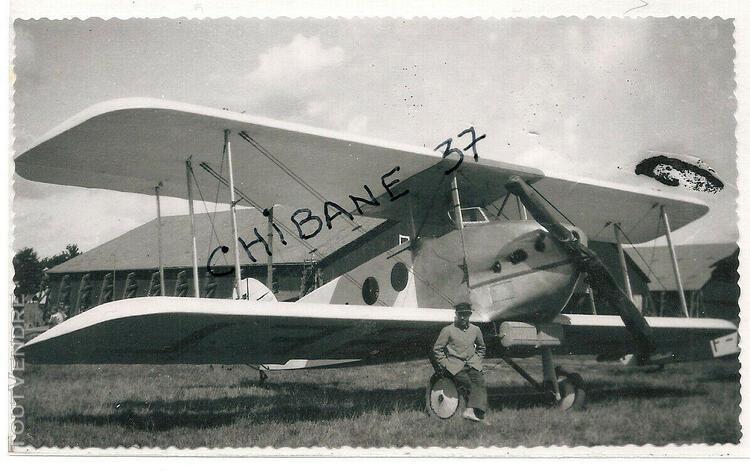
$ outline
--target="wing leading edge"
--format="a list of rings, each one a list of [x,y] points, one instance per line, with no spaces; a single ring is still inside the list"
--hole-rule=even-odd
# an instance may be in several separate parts
[[[737,331],[737,327],[729,321],[721,319],[705,318],[662,317],[647,317],[646,319],[652,330],[656,353],[674,353],[676,358],[681,360],[711,358],[711,341],[715,339]],[[621,355],[632,353],[634,349],[631,336],[626,330],[622,319],[618,316],[562,314],[555,318],[552,323],[562,325],[563,335],[563,348],[567,353],[574,354],[606,355],[608,354]]]
[[[33,339],[22,348],[26,358],[31,363],[69,364],[82,363],[166,364],[233,364],[284,363],[291,359],[375,359],[379,362],[425,357],[440,329],[454,319],[453,310],[291,303],[275,303],[168,297],[145,297],[106,303],[68,320]]]
[[[292,359],[361,359],[362,364],[426,358],[441,328],[453,321],[454,311],[447,309],[263,302],[166,297],[145,297],[106,303],[66,321],[31,340],[22,349],[27,360],[32,363],[73,364],[79,363],[168,364],[184,363],[189,364],[283,364]],[[572,354],[623,354],[632,352],[632,339],[618,316],[560,315],[550,323],[561,328],[561,345],[556,349]],[[711,357],[710,341],[737,331],[733,323],[720,319],[648,317],[659,352],[690,352],[700,358]],[[500,343],[497,337],[492,337],[493,324],[476,319],[486,332],[490,358],[499,355]]]
[[[60,125],[14,160],[17,173],[28,180],[153,195],[158,184],[162,196],[186,198],[185,163],[190,157],[198,184],[204,189],[216,189],[216,178],[198,168],[203,162],[215,171],[226,170],[222,160],[224,130],[230,130],[236,186],[263,207],[279,204],[311,209],[320,216],[325,201],[332,201],[346,208],[354,209],[350,195],[369,199],[364,186],[368,187],[382,204],[366,209],[366,215],[402,220],[408,219],[408,210],[405,198],[394,202],[390,198],[408,189],[412,195],[411,212],[422,216],[435,208],[437,197],[449,197],[448,182],[443,171],[455,165],[455,154],[445,159],[429,148],[401,145],[295,124],[192,105],[154,99],[126,98],[97,104]],[[705,214],[708,208],[699,200],[674,194],[654,187],[635,188],[620,184],[560,175],[551,175],[529,167],[494,160],[483,156],[477,164],[467,157],[457,172],[464,206],[483,206],[505,195],[504,183],[512,174],[538,184],[538,188],[590,235],[598,234],[609,223],[619,223],[636,243],[650,240],[660,235],[655,226],[638,225],[649,210],[665,205],[675,230]],[[229,190],[222,188],[217,198],[219,202],[229,202]],[[332,171],[353,170],[337,179],[330,179]],[[262,147],[263,152],[241,137],[241,131]],[[604,233],[598,240],[613,240],[611,233]]]

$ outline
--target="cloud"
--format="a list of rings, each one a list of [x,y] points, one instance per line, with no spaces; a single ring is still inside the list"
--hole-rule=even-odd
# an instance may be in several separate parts
[[[330,94],[332,84],[346,73],[341,67],[345,60],[345,50],[339,46],[326,47],[318,36],[307,37],[297,33],[288,43],[270,47],[257,55],[257,65],[253,70],[241,72],[239,76],[231,75],[225,76],[219,72],[211,73],[208,78],[209,82],[215,85],[217,90],[223,90],[228,97],[236,97],[238,91],[248,91],[238,103],[233,104],[233,109],[246,110],[266,116],[283,120],[291,120],[309,117],[319,119],[330,113],[331,101],[324,98]]]
[[[330,108],[328,103],[323,101],[314,100],[307,103],[305,113],[311,117],[320,117],[323,113],[327,112]]]
[[[361,115],[357,115],[349,120],[346,127],[347,131],[351,133],[356,134],[362,135],[367,131],[368,117]]]
[[[309,38],[297,33],[293,38],[291,42],[282,46],[274,46],[258,56],[259,63],[256,69],[249,74],[249,78],[254,81],[281,86],[285,86],[295,83],[305,77],[314,78],[316,74],[325,69],[341,65],[344,60],[344,50],[337,46],[325,48],[317,36]]]

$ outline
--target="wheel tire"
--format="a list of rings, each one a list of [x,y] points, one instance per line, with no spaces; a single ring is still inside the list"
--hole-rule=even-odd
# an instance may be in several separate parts
[[[429,416],[439,419],[446,420],[453,418],[457,414],[462,413],[465,407],[465,398],[460,393],[456,384],[452,378],[436,374],[430,380],[426,394],[426,409]]]
[[[581,376],[577,372],[558,376],[558,385],[560,392],[561,399],[558,403],[558,407],[564,411],[571,410],[579,410],[584,408],[586,395],[584,382]]]

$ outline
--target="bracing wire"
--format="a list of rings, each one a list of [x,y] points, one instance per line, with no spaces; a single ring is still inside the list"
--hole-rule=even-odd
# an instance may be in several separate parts
[[[216,191],[214,201],[213,218],[215,222],[216,215],[218,208],[219,199],[219,195],[221,183],[217,182],[216,187]],[[219,172],[220,175],[223,174],[223,167],[225,162],[226,154],[226,143],[224,143],[222,150]],[[209,241],[208,251],[211,251],[212,240],[213,236],[212,235]],[[224,258],[226,264],[228,264],[226,258]],[[216,240],[218,241],[218,235]],[[220,244],[221,242],[216,242]]]
[[[549,205],[557,212],[566,220],[572,225],[575,226],[577,225],[574,223],[559,209],[549,200],[530,183],[526,184],[533,190]]]
[[[278,167],[286,174],[323,203],[328,201],[323,195],[316,190],[301,177],[287,166],[246,132],[243,131],[238,134],[242,138]],[[447,301],[450,305],[454,304],[453,300],[433,286],[429,281],[420,275],[409,265],[406,266],[412,269],[409,271],[424,284],[430,288],[437,294]],[[363,236],[365,233],[361,228],[361,226],[352,221],[346,221]],[[406,264],[399,257],[395,257],[396,261]],[[357,284],[360,288],[362,286]],[[425,220],[422,225],[424,226]]]
[[[488,204],[493,207],[497,212],[497,217],[502,215],[506,220],[510,221],[511,219],[509,218],[502,212],[510,196],[511,192],[507,192],[500,207],[496,206],[493,202]],[[465,174],[460,170],[456,172],[462,177],[468,181],[473,185],[475,184],[475,181],[468,176],[470,175]]]
[[[286,232],[288,236],[300,243],[308,249],[310,254],[317,253],[321,258],[325,258],[326,255],[321,252],[310,244],[297,236],[292,229],[285,225],[281,222],[277,222],[277,225]],[[206,163],[201,163],[200,166],[210,174],[215,177],[218,181],[226,186],[230,186],[228,182],[223,176],[219,175]],[[235,191],[240,198],[245,200],[251,205],[257,209],[264,209],[264,207],[250,198],[241,191],[235,187]],[[363,285],[362,285],[347,273],[341,275],[361,290]],[[379,298],[376,300],[383,306],[388,306]]]
[[[496,217],[500,217],[502,215],[506,220],[510,221],[510,218],[509,218],[502,212],[509,199],[511,194],[510,192],[506,192],[506,194],[502,202],[500,207],[498,208],[492,204],[496,209],[497,209],[498,213]]]
[[[635,246],[629,237],[619,225],[615,223],[615,225],[620,231],[627,241],[631,247],[648,268],[649,272],[647,276],[653,275],[659,284],[664,290],[664,291],[668,291],[663,283],[656,274],[653,269],[642,255]]]
[[[602,227],[594,236],[590,238],[590,240],[595,241],[601,233],[611,225],[614,224],[610,221],[608,221]]]
[[[203,195],[200,186],[191,166],[190,170],[193,181],[195,184],[205,211],[210,223],[212,231],[212,234],[210,235],[208,252],[210,253],[211,249],[212,240],[215,235],[217,243],[221,244],[221,241],[215,227],[215,213],[213,217],[209,212]],[[225,264],[229,265],[226,255],[222,251],[222,257],[224,260]]]
[[[632,233],[643,221],[648,215],[653,210],[658,207],[658,203],[654,203],[639,219],[628,231]],[[658,231],[658,226],[657,229]]]

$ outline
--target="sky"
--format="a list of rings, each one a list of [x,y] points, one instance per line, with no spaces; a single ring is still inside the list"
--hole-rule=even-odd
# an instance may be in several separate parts
[[[639,186],[652,186],[653,180],[633,173],[636,163],[650,155],[649,150],[688,154],[706,161],[727,186],[715,195],[680,188],[678,192],[702,199],[712,208],[707,216],[675,233],[680,243],[730,242],[736,240],[736,163],[733,25],[729,19],[613,19],[541,18],[493,20],[467,19],[430,20],[374,19],[115,20],[15,21],[14,149],[21,153],[52,128],[87,107],[105,100],[131,96],[163,98],[359,134],[364,136],[431,148],[470,125],[488,137],[480,142],[481,157]],[[15,175],[13,248],[33,247],[42,257],[60,252],[70,242],[86,251],[156,217],[153,197],[29,182]],[[187,201],[163,198],[163,214],[186,214]]]

